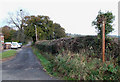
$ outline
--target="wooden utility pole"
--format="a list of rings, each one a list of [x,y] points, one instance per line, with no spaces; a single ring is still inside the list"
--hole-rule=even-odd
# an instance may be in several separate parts
[[[37,37],[37,29],[35,24],[35,28],[36,36],[36,42],[38,40]]]
[[[103,58],[103,62],[105,62],[105,20],[103,20],[103,24],[102,31],[102,52]]]

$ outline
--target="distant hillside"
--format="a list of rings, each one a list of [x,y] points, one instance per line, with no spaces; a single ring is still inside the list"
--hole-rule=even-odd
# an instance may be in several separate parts
[[[80,34],[76,34],[66,33],[67,36],[72,37],[77,37],[82,35]]]
[[[116,38],[120,38],[120,36],[114,35],[107,35],[110,37]]]
[[[95,35],[87,35],[75,34],[67,33],[65,34],[69,37],[76,37],[87,36],[97,36]]]

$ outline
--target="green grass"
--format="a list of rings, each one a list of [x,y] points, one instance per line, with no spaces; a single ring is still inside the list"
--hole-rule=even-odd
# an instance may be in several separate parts
[[[49,69],[52,64],[51,65],[50,61],[48,61],[45,57],[41,55],[37,49],[33,48],[32,47],[33,51],[33,52],[37,57],[40,61],[44,69],[45,70],[49,73],[47,74],[51,74],[51,69]]]
[[[40,53],[40,51],[34,47],[32,47],[33,51],[33,52],[37,57],[40,61],[40,62],[42,65],[45,71],[51,76],[53,76],[57,78],[63,80],[61,79],[66,80],[74,80],[71,78],[69,78],[65,76],[63,77],[61,77],[60,73],[56,71],[57,72],[53,71],[53,68],[54,66],[52,62],[49,61],[51,60],[49,60],[44,56],[45,54],[44,55]],[[48,55],[50,55],[49,53]]]
[[[3,58],[1,59],[6,58],[16,55],[16,50],[10,50],[0,53],[0,58]]]

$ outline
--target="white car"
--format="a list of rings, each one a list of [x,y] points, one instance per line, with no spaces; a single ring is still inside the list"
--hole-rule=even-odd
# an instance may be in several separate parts
[[[20,45],[16,42],[12,42],[11,47],[12,48],[16,48],[16,49],[21,47],[21,45]]]
[[[5,44],[10,44],[11,46],[11,42],[5,42]]]
[[[20,49],[22,47],[22,43],[17,43],[20,45]]]

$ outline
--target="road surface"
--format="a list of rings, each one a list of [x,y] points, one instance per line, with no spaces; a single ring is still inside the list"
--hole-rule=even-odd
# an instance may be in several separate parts
[[[44,71],[43,70],[43,69],[40,63],[37,59],[35,55],[34,55],[31,47],[25,47],[27,48],[22,48],[22,50],[21,50],[17,53],[16,57],[13,58],[13,59],[6,61],[2,63],[2,80],[56,80],[56,79],[51,77]]]

